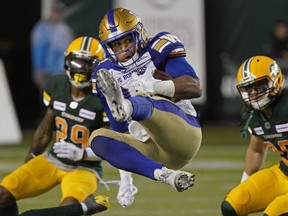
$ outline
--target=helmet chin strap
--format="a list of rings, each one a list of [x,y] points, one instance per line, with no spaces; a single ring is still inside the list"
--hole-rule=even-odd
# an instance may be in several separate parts
[[[82,89],[88,87],[90,84],[90,82],[81,83],[77,83],[76,85],[75,81],[70,79],[70,83],[75,87],[79,89]]]
[[[138,51],[136,51],[132,58],[125,62],[120,62],[119,60],[119,64],[121,64],[121,66],[127,67],[128,66],[136,62],[136,61],[139,57],[139,55]]]
[[[82,89],[88,87],[90,85],[90,81],[84,82],[81,83],[81,82],[76,83],[75,81],[71,76],[69,71],[67,70],[66,69],[66,74],[68,77],[71,84],[75,87],[79,89]]]

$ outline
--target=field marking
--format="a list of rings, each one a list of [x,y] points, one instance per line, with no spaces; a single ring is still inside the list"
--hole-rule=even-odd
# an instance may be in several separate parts
[[[193,160],[188,164],[184,167],[186,168],[197,169],[204,169],[211,170],[209,169],[216,170],[222,170],[239,169],[244,168],[244,160],[243,162],[239,161],[240,162],[235,161],[221,160],[200,160],[194,159],[196,160]]]
[[[195,159],[185,166],[185,168],[194,169],[202,169],[211,170],[209,169],[216,170],[221,170],[236,169],[240,169],[244,167],[244,161],[242,162],[231,161],[225,160],[203,160]],[[11,171],[19,167],[22,164],[16,163],[7,163],[3,164],[0,164],[0,171],[5,172]]]

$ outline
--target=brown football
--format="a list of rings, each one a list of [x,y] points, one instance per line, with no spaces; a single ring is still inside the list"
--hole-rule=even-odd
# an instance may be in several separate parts
[[[173,78],[173,77],[164,71],[160,70],[155,70],[154,75],[153,73],[153,77],[156,79],[163,80],[172,80]]]

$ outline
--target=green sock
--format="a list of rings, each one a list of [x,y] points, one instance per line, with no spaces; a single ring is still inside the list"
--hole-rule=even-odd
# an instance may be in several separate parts
[[[39,209],[35,209],[29,210],[18,215],[21,216],[50,216],[54,215],[61,216],[79,216],[83,215],[83,211],[81,205],[82,204],[71,204],[73,205],[62,206],[47,208]]]

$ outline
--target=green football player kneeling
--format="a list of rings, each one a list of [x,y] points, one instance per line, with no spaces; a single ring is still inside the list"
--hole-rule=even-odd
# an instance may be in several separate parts
[[[88,215],[106,210],[109,205],[108,197],[99,195],[93,195],[97,190],[102,174],[101,158],[92,159],[86,158],[75,161],[74,158],[64,158],[58,157],[54,147],[61,145],[65,146],[68,143],[78,149],[83,149],[88,146],[88,139],[91,132],[103,126],[103,108],[98,98],[92,95],[91,84],[91,74],[96,65],[103,59],[103,50],[99,42],[95,38],[89,37],[80,37],[71,42],[65,53],[64,66],[66,70],[66,74],[55,75],[49,79],[43,94],[43,100],[47,108],[45,115],[39,125],[34,134],[32,143],[24,164],[3,178],[0,184],[0,211],[1,216],[14,216],[18,215],[18,210],[17,201],[21,199],[38,196],[46,192],[59,185],[61,189],[61,198],[59,202],[61,206],[56,208],[31,210],[22,214],[26,216],[45,215]],[[50,150],[46,150],[55,135],[55,139]]]
[[[257,212],[262,212],[266,216],[281,216],[288,215],[288,207],[287,203],[288,197],[288,111],[288,92],[287,88],[283,88],[283,77],[281,69],[277,63],[271,58],[264,56],[253,56],[245,61],[238,70],[238,83],[237,87],[242,99],[245,103],[247,108],[246,117],[246,123],[244,127],[244,134],[248,135],[248,130],[251,134],[250,143],[246,153],[245,169],[242,178],[241,183],[229,192],[222,204],[221,208],[223,216],[235,216],[246,215]],[[278,153],[281,159],[279,163],[268,168],[260,169],[265,160],[268,148],[272,148],[275,153]]]

